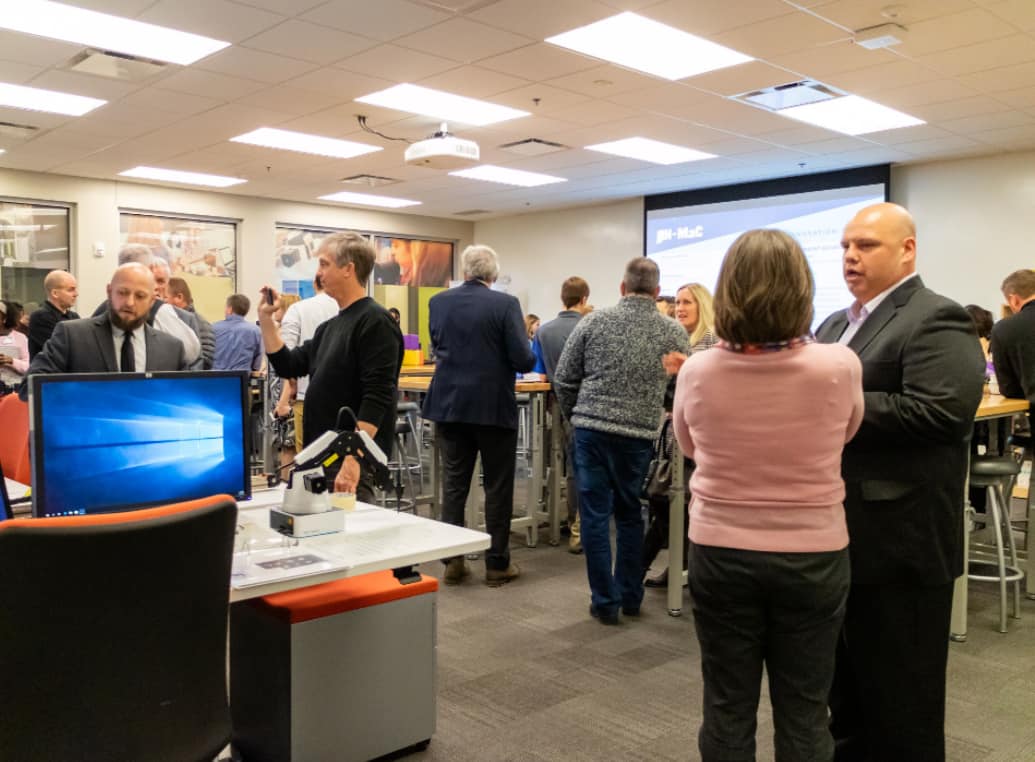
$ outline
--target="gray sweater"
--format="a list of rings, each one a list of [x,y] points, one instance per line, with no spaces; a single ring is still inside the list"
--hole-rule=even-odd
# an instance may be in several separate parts
[[[687,333],[676,321],[659,314],[652,298],[635,295],[623,297],[617,305],[590,313],[578,323],[565,345],[553,379],[553,387],[565,416],[574,426],[622,436],[649,440],[655,438],[667,379],[660,358],[673,350],[689,355],[691,350]]]

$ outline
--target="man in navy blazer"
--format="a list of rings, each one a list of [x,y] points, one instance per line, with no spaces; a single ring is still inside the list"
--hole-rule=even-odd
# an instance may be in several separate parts
[[[862,360],[865,412],[859,432],[844,448],[842,463],[852,579],[831,693],[832,731],[836,742],[835,761],[944,760],[945,687],[953,582],[963,571],[962,543],[964,486],[973,419],[982,394],[984,359],[969,315],[960,305],[926,288],[915,271],[916,235],[912,218],[902,206],[884,203],[862,209],[848,224],[842,237],[844,278],[855,300],[852,306],[829,317],[816,332],[820,341],[846,343]]]
[[[28,374],[55,373],[178,371],[188,369],[183,343],[170,335],[161,333],[148,326],[146,321],[154,296],[154,278],[148,268],[136,263],[119,266],[107,288],[111,309],[95,317],[61,322],[41,350],[32,360]],[[123,359],[132,363],[132,367],[123,367]],[[123,351],[123,345],[128,339],[131,347]]]
[[[436,295],[429,302],[429,329],[437,366],[423,405],[423,416],[435,422],[443,459],[443,521],[460,526],[464,524],[464,511],[477,455],[481,455],[484,472],[486,528],[492,539],[486,555],[486,584],[495,588],[519,576],[519,568],[510,561],[509,538],[512,514],[518,418],[514,387],[516,373],[530,371],[536,363],[524,327],[520,304],[515,297],[490,289],[500,273],[496,253],[487,246],[470,246],[461,254],[465,283]],[[461,556],[448,561],[445,577],[446,584],[457,584],[470,573]]]

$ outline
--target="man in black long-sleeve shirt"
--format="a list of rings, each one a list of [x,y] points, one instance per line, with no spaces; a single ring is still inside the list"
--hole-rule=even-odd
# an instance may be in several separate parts
[[[303,414],[303,441],[306,446],[327,430],[336,428],[338,409],[348,405],[356,415],[359,428],[367,432],[385,453],[390,453],[395,424],[397,383],[403,355],[403,343],[399,327],[383,308],[366,295],[366,284],[372,270],[375,256],[372,246],[358,234],[347,232],[330,235],[324,239],[318,252],[319,274],[326,293],[336,300],[341,310],[337,316],[320,325],[313,338],[292,350],[285,346],[272,317],[278,305],[259,301],[259,321],[271,365],[282,378],[295,378],[308,375],[310,379]],[[334,476],[334,491],[355,492],[359,501],[372,502],[374,498],[371,474],[361,470],[357,461],[349,456],[334,475],[336,465],[328,469],[328,476]]]
[[[71,274],[62,270],[53,270],[44,278],[44,288],[47,295],[46,301],[30,315],[28,333],[28,345],[30,359],[40,352],[53,332],[55,326],[62,321],[79,319],[79,315],[71,309],[77,298],[77,281]]]
[[[1003,282],[1001,289],[1005,299],[1014,314],[1010,317],[996,323],[992,329],[990,350],[993,358],[999,389],[1007,397],[1024,398],[1035,404],[1035,273],[1030,270],[1019,270],[1008,276]]]

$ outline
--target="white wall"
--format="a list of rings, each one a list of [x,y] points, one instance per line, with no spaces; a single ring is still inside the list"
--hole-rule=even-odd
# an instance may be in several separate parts
[[[892,198],[912,210],[918,225],[918,268],[927,285],[963,304],[978,303],[998,316],[1002,299],[998,287],[1004,277],[1015,269],[1035,267],[1035,151],[897,167],[892,171]],[[570,275],[579,275],[589,280],[594,305],[603,306],[616,302],[623,268],[628,259],[642,253],[642,198],[634,198],[619,203],[476,222],[474,239],[497,249],[503,271],[512,277],[511,293],[528,296],[524,308],[543,317],[553,316],[559,308],[559,284]]]
[[[71,243],[72,270],[79,282],[79,313],[88,314],[104,299],[105,287],[116,265],[119,242],[119,208],[175,214],[213,216],[238,220],[238,291],[256,300],[260,287],[272,279],[273,250],[277,223],[363,230],[408,236],[453,239],[458,240],[457,259],[464,247],[472,242],[473,226],[470,222],[274,200],[221,193],[175,189],[123,182],[97,180],[0,169],[0,196],[41,201],[59,202],[73,205]],[[106,252],[104,258],[94,258],[92,251],[95,242],[103,242]]]
[[[612,204],[516,216],[476,222],[474,232],[475,242],[493,247],[500,257],[501,274],[511,276],[509,291],[521,299],[524,312],[534,312],[544,320],[552,318],[561,309],[560,290],[562,282],[569,276],[577,275],[586,279],[591,289],[590,302],[599,308],[613,304],[619,299],[619,287],[626,263],[643,252],[643,201],[639,197]]]

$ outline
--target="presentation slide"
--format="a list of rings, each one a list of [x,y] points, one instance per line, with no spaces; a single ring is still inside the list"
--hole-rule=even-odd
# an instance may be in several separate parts
[[[48,384],[43,390],[40,438],[42,465],[38,499],[44,501],[39,515],[84,514],[140,503],[170,502],[221,493],[244,497],[246,465],[240,380],[234,377],[214,376],[210,378],[98,380]]]
[[[876,184],[648,211],[646,225],[646,254],[658,263],[661,274],[661,294],[674,295],[679,286],[688,282],[700,282],[713,292],[725,253],[734,240],[744,231],[759,228],[778,228],[794,236],[802,247],[811,266],[816,286],[814,328],[828,315],[849,305],[853,298],[843,282],[840,239],[845,224],[862,208],[885,200],[885,186]]]

